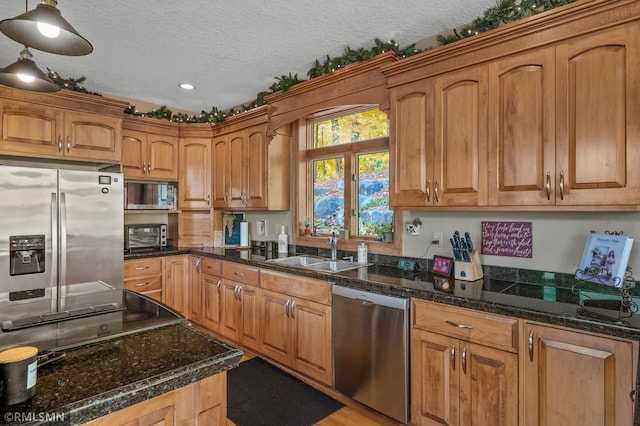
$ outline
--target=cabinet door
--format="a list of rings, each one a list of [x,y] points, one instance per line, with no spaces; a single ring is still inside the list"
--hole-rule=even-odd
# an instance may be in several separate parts
[[[634,396],[636,388],[637,360],[637,350],[638,342],[631,342],[527,323],[525,327],[521,352],[524,357],[523,368],[523,401],[525,425],[632,425],[634,416]]]
[[[165,303],[186,317],[189,315],[189,256],[185,255],[179,256],[169,256],[164,258],[164,283],[165,287],[163,293]]]
[[[247,156],[246,165],[246,181],[243,200],[245,207],[252,208],[259,208],[267,206],[267,153],[268,145],[266,131],[266,125],[260,125],[248,129],[247,134],[247,147],[246,152]]]
[[[68,111],[64,113],[64,141],[63,139],[65,157],[83,160],[120,162],[121,156],[122,124],[122,119],[83,112]]]
[[[179,208],[210,208],[211,200],[211,142],[209,139],[191,138],[184,138],[180,140],[180,168],[179,191]]]
[[[487,161],[488,83],[487,66],[463,69],[434,79],[435,116],[434,125],[434,164],[433,198],[435,206],[481,206],[487,204]]]
[[[229,150],[228,177],[228,190],[227,207],[244,207],[243,201],[244,199],[244,189],[246,186],[246,162],[247,158],[246,151],[247,146],[246,139],[246,131],[239,131],[229,135],[229,140],[228,144]]]
[[[577,38],[557,47],[557,157],[556,166],[557,187],[556,205],[634,205],[640,203],[640,121],[640,46],[640,23],[634,22],[616,28]]]
[[[460,425],[489,426],[509,426],[518,424],[518,354],[461,341],[459,345],[458,369],[460,376]]]
[[[241,316],[241,304],[239,303],[238,294],[239,284],[223,278],[221,288],[222,317],[221,330],[221,334],[232,339],[234,341],[239,341],[242,317]]]
[[[147,139],[147,172],[149,178],[164,180],[178,180],[178,144],[179,146],[178,138],[168,136],[152,134],[148,134]]]
[[[288,295],[263,289],[261,291],[261,303],[262,325],[261,349],[262,353],[279,362],[286,365],[290,365],[291,361],[290,357],[292,341],[290,315],[291,299]]]
[[[229,154],[226,134],[225,136],[214,138],[213,143],[213,202],[214,208],[224,208],[228,206],[229,188],[229,184],[228,177],[230,173],[228,169],[230,160],[229,159]]]
[[[433,92],[432,81],[420,81],[391,90],[390,151],[390,173],[391,179],[390,205],[397,207],[424,206],[433,204],[432,183],[433,172],[432,168],[433,152],[432,119],[429,120],[428,114],[433,114]]]
[[[202,313],[202,323],[206,328],[215,332],[219,332],[222,319],[222,290],[221,286],[222,282],[222,277],[202,273],[203,308]]]
[[[549,48],[511,57],[489,64],[490,119],[489,126],[489,205],[555,205],[555,49]]]
[[[459,405],[459,392],[460,386],[457,359],[459,357],[457,344],[459,340],[413,328],[411,332],[412,337],[411,354],[411,420],[414,425],[458,425],[460,416]]]
[[[0,141],[0,152],[12,155],[34,155],[57,156],[62,154],[63,116],[61,111],[55,109],[28,103],[2,100],[0,104],[2,134]]]
[[[147,135],[146,133],[132,130],[123,130],[122,149],[122,155],[121,162],[122,170],[126,178],[144,178],[148,175],[146,174],[147,166],[146,145]]]
[[[331,307],[303,299],[294,298],[290,307],[291,319],[293,323],[293,334],[292,367],[296,370],[308,376],[316,379],[333,387],[332,336]]]
[[[260,318],[260,288],[248,285],[240,285],[239,296],[240,300],[241,316],[240,343],[254,350],[259,350],[260,344],[260,327],[261,323]]]
[[[189,256],[189,320],[202,325],[203,296],[202,275],[202,257]]]

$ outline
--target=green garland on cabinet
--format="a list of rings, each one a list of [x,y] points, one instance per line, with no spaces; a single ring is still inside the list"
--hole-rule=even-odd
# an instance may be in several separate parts
[[[487,9],[482,16],[477,18],[470,24],[458,29],[453,29],[453,34],[447,35],[439,35],[435,38],[439,46],[444,45],[497,28],[503,25],[546,11],[575,2],[576,0],[497,0],[496,6]],[[222,122],[225,118],[265,105],[264,97],[270,93],[285,92],[291,87],[306,80],[290,74],[275,77],[276,81],[270,86],[270,92],[260,92],[254,101],[223,111],[214,106],[209,112],[202,111],[199,115],[191,115],[183,113],[174,113],[165,106],[149,112],[138,112],[135,106],[128,106],[124,112],[129,114],[166,120],[175,122],[194,123],[215,123]],[[342,56],[333,58],[327,55],[322,62],[318,59],[307,73],[309,79],[329,74],[348,65],[365,61],[385,52],[392,51],[401,58],[412,56],[429,49],[418,49],[415,44],[400,49],[396,42],[392,40],[386,42],[376,38],[374,42],[374,46],[368,49],[360,48],[355,50],[347,46]],[[49,70],[49,76],[60,88],[102,96],[98,93],[88,91],[81,85],[87,77],[63,79],[56,72]]]

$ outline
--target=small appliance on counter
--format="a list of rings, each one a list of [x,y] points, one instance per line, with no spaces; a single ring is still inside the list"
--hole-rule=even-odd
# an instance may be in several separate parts
[[[124,246],[125,252],[129,252],[149,250],[156,250],[166,248],[168,245],[168,229],[166,224],[129,224],[124,226]]]

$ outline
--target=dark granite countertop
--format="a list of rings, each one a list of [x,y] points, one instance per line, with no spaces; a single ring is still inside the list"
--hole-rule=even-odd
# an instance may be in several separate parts
[[[620,296],[619,290],[597,285],[551,278],[540,282],[522,282],[509,277],[490,277],[485,271],[485,278],[474,282],[447,279],[448,285],[437,285],[442,279],[425,272],[406,272],[394,266],[375,264],[368,267],[336,273],[326,273],[280,265],[269,261],[270,257],[261,252],[228,248],[213,247],[209,248],[170,248],[165,250],[126,254],[125,259],[186,254],[201,255],[314,278],[324,279],[343,286],[399,297],[413,297],[461,307],[499,314],[623,338],[640,340],[640,314],[624,314],[623,318],[616,318],[618,312],[606,309],[588,308],[590,312],[614,318],[610,319],[594,318],[580,313],[583,300]]]
[[[243,352],[225,344],[183,323],[134,334],[103,342],[79,347],[65,352],[65,358],[38,368],[38,373],[35,396],[27,402],[4,409],[1,424],[42,425],[56,424],[36,418],[33,422],[10,423],[11,413],[43,413],[51,418],[56,414],[63,414],[65,424],[81,424],[238,366]]]

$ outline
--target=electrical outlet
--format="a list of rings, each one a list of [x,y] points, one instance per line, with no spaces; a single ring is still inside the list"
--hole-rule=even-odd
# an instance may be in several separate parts
[[[433,236],[432,240],[434,241],[438,241],[438,243],[433,243],[434,247],[442,247],[443,239],[443,233],[441,232],[433,232]]]

